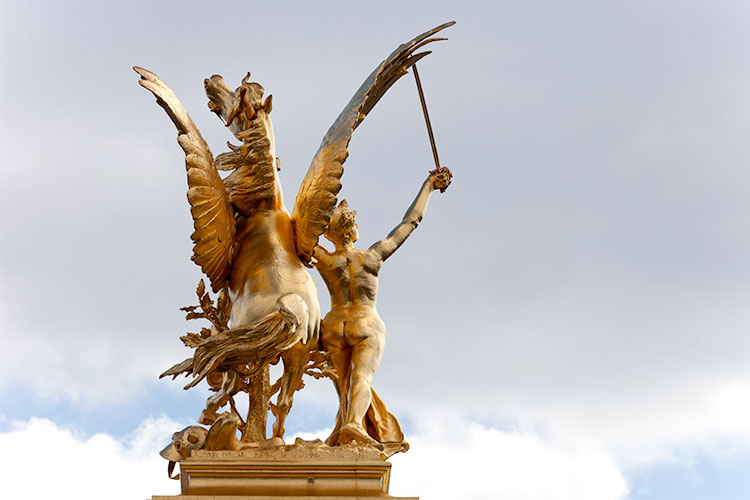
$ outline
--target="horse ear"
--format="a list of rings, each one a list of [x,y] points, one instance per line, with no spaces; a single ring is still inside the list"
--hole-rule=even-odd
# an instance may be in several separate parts
[[[272,108],[272,95],[269,95],[265,100],[263,104],[263,107],[267,115],[271,112]]]

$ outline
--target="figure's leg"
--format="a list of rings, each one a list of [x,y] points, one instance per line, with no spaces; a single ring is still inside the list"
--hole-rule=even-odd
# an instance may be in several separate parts
[[[361,424],[371,403],[371,383],[382,357],[383,343],[379,337],[372,337],[362,341],[353,348],[351,361],[352,369],[351,375],[350,404],[346,422]]]
[[[207,399],[206,406],[199,417],[198,422],[205,425],[212,425],[218,417],[217,410],[226,404],[231,396],[237,393],[240,383],[240,378],[236,372],[232,371],[228,371],[223,373],[222,383],[218,391],[213,395]]]
[[[365,337],[353,346],[351,357],[351,379],[349,393],[349,406],[342,432],[342,440],[346,439],[373,444],[377,442],[368,435],[363,425],[364,418],[372,400],[371,387],[372,380],[382,358],[385,339],[385,329],[383,323],[377,318],[368,318],[368,320],[358,322],[356,334]],[[367,331],[367,335],[362,334]]]
[[[276,405],[276,417],[273,429],[273,437],[278,437],[283,439],[285,428],[285,419],[292,406],[294,392],[299,389],[305,369],[310,357],[310,346],[299,342],[291,348],[283,352],[281,356],[283,363],[283,369],[281,385]]]
[[[337,445],[342,426],[346,419],[348,408],[348,399],[351,371],[351,348],[331,343],[325,347],[330,356],[331,363],[336,373],[338,379],[333,381],[336,390],[339,398],[339,407],[336,418],[335,426],[331,434],[326,440],[326,444],[333,446]]]
[[[330,364],[336,374],[336,378],[332,380],[339,399],[339,406],[336,417],[334,429],[330,435],[325,441],[328,446],[337,446],[341,428],[346,417],[347,407],[350,370],[350,355],[351,351],[344,338],[344,327],[349,314],[342,316],[333,310],[321,321],[320,333],[321,349],[327,353]]]

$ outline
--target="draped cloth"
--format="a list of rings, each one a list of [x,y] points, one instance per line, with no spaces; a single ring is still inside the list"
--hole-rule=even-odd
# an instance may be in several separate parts
[[[365,417],[363,425],[370,436],[374,439],[383,444],[386,457],[389,457],[395,453],[408,451],[409,447],[408,443],[405,441],[403,432],[399,423],[395,416],[389,412],[385,404],[375,391],[371,387],[372,400]]]

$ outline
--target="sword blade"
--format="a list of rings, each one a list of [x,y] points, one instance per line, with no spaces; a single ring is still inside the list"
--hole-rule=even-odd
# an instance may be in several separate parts
[[[423,91],[416,63],[412,67],[419,95],[424,116],[431,146],[436,167],[436,168],[440,169],[440,164],[437,150],[429,116]]]

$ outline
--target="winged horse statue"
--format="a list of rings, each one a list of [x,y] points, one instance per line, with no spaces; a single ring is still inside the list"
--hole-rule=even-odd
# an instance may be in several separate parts
[[[299,189],[291,215],[284,205],[271,118],[272,96],[264,97],[264,87],[246,77],[234,91],[217,74],[203,81],[210,107],[240,143],[214,158],[205,140],[173,92],[154,73],[139,67],[133,68],[141,77],[139,84],[151,92],[177,128],[177,142],[184,151],[188,185],[187,196],[194,223],[192,259],[209,279],[212,291],[227,294],[231,302],[228,330],[216,331],[197,347],[194,356],[166,371],[163,375],[191,374],[194,378],[185,388],[192,387],[208,376],[220,374],[221,382],[217,393],[209,398],[198,422],[211,425],[219,417],[216,411],[242,389],[242,381],[256,375],[280,357],[284,364],[275,411],[274,438],[283,438],[285,419],[291,407],[293,394],[300,385],[311,351],[318,343],[321,314],[316,286],[307,269],[313,265],[313,253],[319,238],[326,230],[339,193],[348,144],[354,131],[389,88],[413,65],[431,52],[418,50],[431,42],[445,39],[432,36],[454,23],[450,22],[436,27],[399,46],[369,75],[327,132]],[[264,414],[259,432],[265,437],[267,404],[258,410]],[[218,171],[229,171],[223,178]]]

